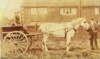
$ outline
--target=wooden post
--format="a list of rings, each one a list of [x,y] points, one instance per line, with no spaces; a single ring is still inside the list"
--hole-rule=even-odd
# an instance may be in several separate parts
[[[78,5],[79,12],[78,16],[81,17],[82,17],[82,2],[83,1],[79,0],[79,7]]]
[[[80,17],[82,17],[82,4],[81,0],[80,1]]]
[[[2,35],[2,31],[0,26],[0,58],[1,56],[1,48],[2,50],[1,45]]]

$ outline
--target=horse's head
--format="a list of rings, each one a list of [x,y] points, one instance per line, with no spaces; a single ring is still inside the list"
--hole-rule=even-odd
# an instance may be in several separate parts
[[[87,30],[90,28],[88,27],[90,27],[88,22],[87,21],[85,17],[84,18],[80,18],[81,23],[80,24],[81,26]]]

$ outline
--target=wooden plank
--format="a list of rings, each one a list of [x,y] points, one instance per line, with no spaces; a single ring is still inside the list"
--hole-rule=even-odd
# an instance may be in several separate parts
[[[46,33],[34,33],[36,32],[32,33],[26,34],[26,36],[33,36],[42,35]]]
[[[0,26],[0,42],[3,40],[2,29]]]
[[[22,8],[66,8],[70,7],[74,8],[79,6],[77,5],[73,6],[22,6]]]
[[[6,34],[10,32],[2,32],[2,34]]]
[[[21,26],[14,26],[12,27],[2,27],[2,32],[7,32],[14,31],[18,31],[22,30],[23,27]]]

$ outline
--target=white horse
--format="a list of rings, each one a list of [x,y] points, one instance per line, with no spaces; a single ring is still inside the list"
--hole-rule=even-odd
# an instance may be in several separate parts
[[[43,41],[42,48],[44,51],[48,51],[47,45],[46,47],[48,37],[50,34],[56,37],[65,37],[67,45],[66,43],[66,50],[69,51],[71,39],[74,35],[75,32],[79,27],[80,26],[84,27],[86,30],[89,26],[89,25],[86,20],[86,18],[77,18],[79,19],[75,19],[70,22],[58,23],[45,23],[40,25],[39,30],[41,30],[43,34],[43,38],[42,43]]]

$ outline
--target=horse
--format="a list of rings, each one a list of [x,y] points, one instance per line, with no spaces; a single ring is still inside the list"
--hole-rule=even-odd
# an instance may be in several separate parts
[[[40,29],[43,34],[42,44],[42,48],[44,51],[48,51],[47,44],[47,42],[49,35],[53,35],[55,37],[65,37],[67,45],[66,43],[66,51],[69,51],[70,47],[70,43],[72,38],[74,35],[74,34],[79,27],[81,26],[86,29],[90,26],[89,25],[88,22],[87,22],[85,17],[79,17],[81,18],[73,19],[73,20],[69,22],[55,23],[47,23],[41,24],[39,27],[39,31]]]
[[[95,23],[93,24],[89,23],[89,27],[87,31],[89,33],[90,37],[90,41],[91,49],[94,50],[98,50],[98,46],[97,41],[98,32],[100,31],[100,23],[99,22],[95,20]],[[91,22],[93,23],[92,20]]]

